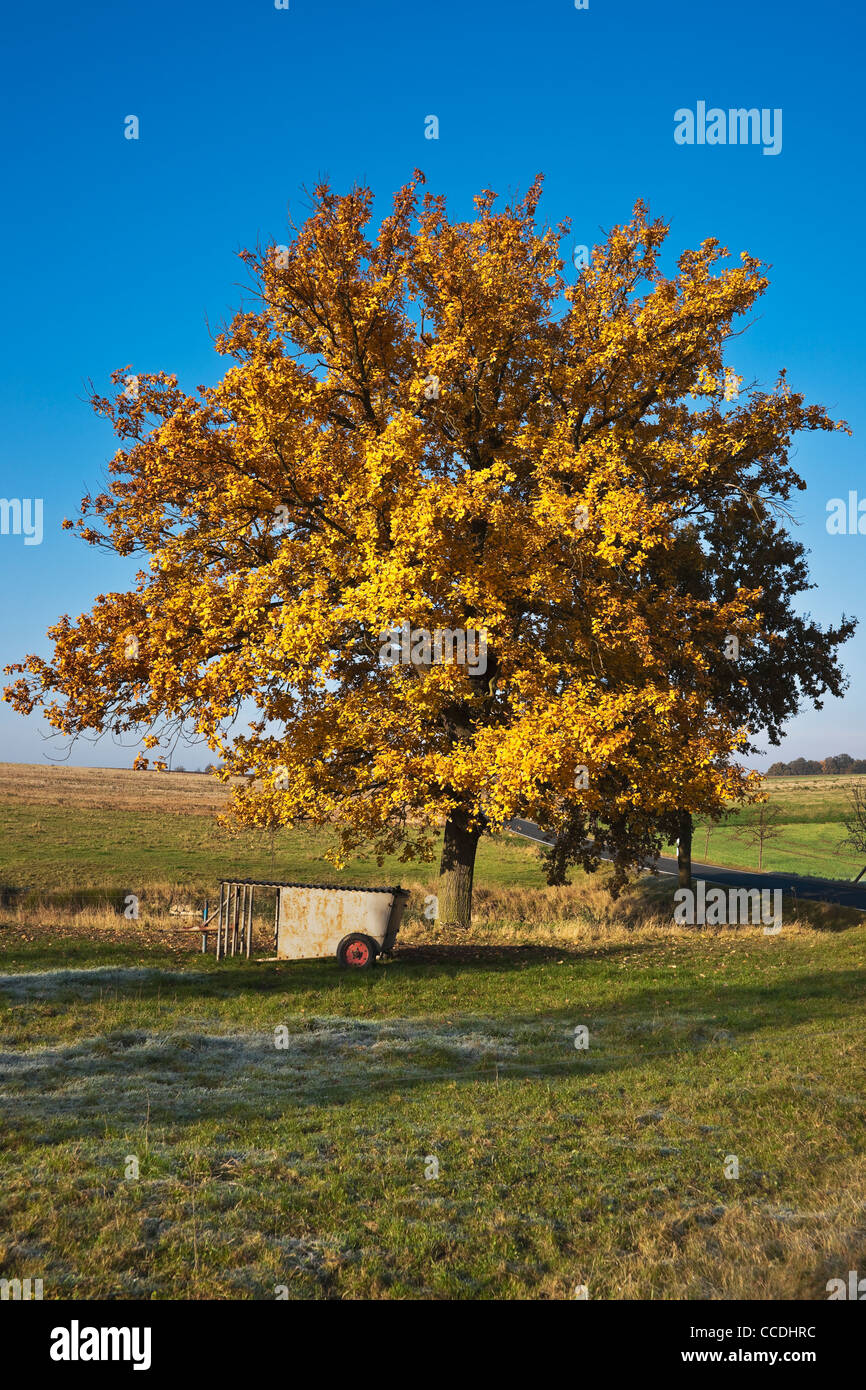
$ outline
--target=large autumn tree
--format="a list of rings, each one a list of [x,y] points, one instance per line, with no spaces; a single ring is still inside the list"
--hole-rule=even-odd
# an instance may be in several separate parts
[[[555,828],[573,811],[598,834],[580,856],[592,868],[603,845],[614,854],[619,878],[654,828],[682,812],[716,814],[730,799],[753,799],[756,781],[736,761],[748,734],[738,711],[713,698],[715,665],[729,633],[750,641],[762,627],[752,576],[725,587],[681,582],[683,566],[702,563],[689,509],[697,495],[721,527],[736,499],[792,479],[785,452],[794,431],[837,427],[784,384],[732,401],[723,360],[734,320],[750,309],[767,284],[762,265],[744,252],[733,265],[715,239],[682,254],[667,274],[659,263],[667,228],[639,203],[629,224],[614,228],[577,279],[559,255],[565,229],[538,224],[540,181],[507,207],[485,190],[470,221],[452,221],[417,173],[373,232],[371,191],[315,189],[311,214],[286,244],[244,253],[255,295],[216,342],[230,364],[217,385],[186,392],[170,374],[116,372],[113,397],[93,397],[121,439],[104,493],[84,499],[78,526],[86,542],[147,559],[132,591],[99,596],[91,613],[53,627],[54,659],[26,658],[6,696],[24,713],[40,705],[60,732],[145,730],[151,748],[180,720],[223,756],[225,774],[254,773],[234,792],[233,813],[245,824],[313,823],[338,827],[342,848],[429,856],[444,824],[439,900],[442,921],[468,923],[477,838],[518,813]],[[383,634],[403,623],[416,630],[484,633],[486,663],[435,660],[420,646],[410,662],[382,660]],[[257,714],[242,728],[237,717],[252,704]]]

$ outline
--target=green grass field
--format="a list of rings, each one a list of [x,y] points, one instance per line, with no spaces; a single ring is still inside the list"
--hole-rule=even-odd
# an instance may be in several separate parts
[[[88,770],[59,769],[26,778],[9,765],[0,767],[0,884],[48,893],[71,889],[99,889],[138,892],[146,899],[149,886],[170,884],[189,889],[189,895],[214,895],[222,877],[356,883],[435,882],[439,862],[405,864],[392,855],[380,866],[370,859],[352,859],[340,870],[325,859],[325,851],[336,843],[336,835],[307,828],[271,832],[247,830],[232,833],[216,824],[212,811],[226,800],[222,788],[207,778],[172,773],[161,778],[131,773],[106,773],[106,795],[98,799],[99,773]],[[533,846],[507,834],[494,840],[486,838],[479,845],[478,878],[501,885],[541,886],[544,882]]]
[[[334,963],[214,962],[167,923],[127,922],[108,912],[8,904],[0,914],[1,1277],[43,1278],[45,1298],[570,1298],[581,1284],[593,1299],[821,1299],[828,1280],[866,1266],[866,1086],[863,1011],[866,922],[851,910],[815,907],[771,937],[754,928],[691,930],[670,925],[670,882],[641,883],[616,904],[581,876],[570,890],[545,889],[533,847],[507,838],[487,843],[478,871],[480,919],[468,934],[439,934],[415,908],[394,959],[356,976]],[[94,774],[67,779],[62,790],[8,774],[4,883],[52,892],[111,887],[174,883],[195,896],[224,872],[269,873],[269,844],[224,840],[202,808],[207,791]],[[294,833],[277,846],[280,877],[323,878],[319,840]],[[434,866],[348,865],[344,880],[431,882]],[[28,824],[45,825],[28,859]],[[578,1027],[588,1029],[587,1048],[574,1046]],[[195,803],[148,806],[147,797]]]
[[[848,812],[848,791],[855,782],[863,783],[863,777],[814,776],[810,777],[768,779],[765,785],[773,805],[781,811],[778,837],[766,840],[762,868],[769,872],[791,872],[803,875],[846,880],[855,878],[866,864],[866,856],[859,856],[848,849],[840,849],[840,842],[847,837],[843,822]],[[721,825],[696,824],[693,842],[693,858],[722,866],[754,869],[758,868],[758,849],[744,840],[738,833],[744,823],[755,816],[755,808],[743,808],[732,812]]]
[[[476,954],[472,960],[398,958],[367,976],[346,976],[333,962],[188,966],[126,948],[85,945],[75,953],[32,943],[7,947],[1,980],[3,1098],[2,1273],[44,1278],[47,1297],[259,1297],[386,1297],[560,1298],[585,1283],[592,1298],[820,1298],[827,1280],[866,1261],[862,986],[866,927],[839,933],[735,934]],[[588,1027],[588,1049],[574,1048],[575,1025]],[[274,1046],[278,1027],[287,1028],[285,1049]]]
[[[415,882],[433,884],[438,863],[404,864],[392,856],[380,867],[370,860],[354,859],[338,872],[323,857],[335,837],[308,829],[230,832],[215,825],[213,812],[225,801],[225,791],[211,779],[187,774],[149,775],[61,768],[48,770],[0,764],[0,884],[30,889],[54,891],[72,886],[144,893],[154,883],[184,886],[201,897],[214,893],[221,876],[369,883]],[[838,845],[845,836],[846,792],[856,778],[810,777],[768,780],[771,799],[782,811],[779,836],[765,844],[763,869],[839,879],[854,879],[866,862]],[[507,835],[479,844],[478,882],[539,887],[544,883],[535,849]],[[758,867],[757,849],[738,837],[737,830],[754,812],[748,808],[732,812],[721,826],[696,825],[693,844],[694,860],[749,869]],[[100,776],[104,781],[105,795],[97,794]]]

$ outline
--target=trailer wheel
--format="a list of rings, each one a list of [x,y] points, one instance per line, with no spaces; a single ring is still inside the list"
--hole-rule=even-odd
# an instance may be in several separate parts
[[[345,937],[338,947],[337,958],[341,967],[356,969],[367,969],[373,966],[377,953],[377,948],[375,942],[364,934],[356,933]]]

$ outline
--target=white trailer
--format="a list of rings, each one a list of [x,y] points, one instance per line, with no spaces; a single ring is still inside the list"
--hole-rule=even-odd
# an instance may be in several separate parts
[[[378,956],[389,953],[393,948],[409,894],[400,887],[374,888],[335,885],[272,883],[246,880],[221,883],[217,946],[217,958],[243,953],[251,956],[253,891],[257,887],[276,891],[274,946],[277,960],[299,960],[335,956],[342,967],[357,969],[371,968]]]

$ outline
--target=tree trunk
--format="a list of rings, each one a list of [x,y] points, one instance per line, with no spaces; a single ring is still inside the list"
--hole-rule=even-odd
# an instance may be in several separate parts
[[[480,829],[470,827],[465,813],[459,809],[451,814],[446,822],[438,888],[438,922],[442,925],[468,928],[471,922],[472,894],[475,859]]]
[[[692,887],[691,867],[692,855],[692,834],[693,830],[691,813],[682,810],[679,814],[679,834],[677,842],[678,879],[680,887]]]

